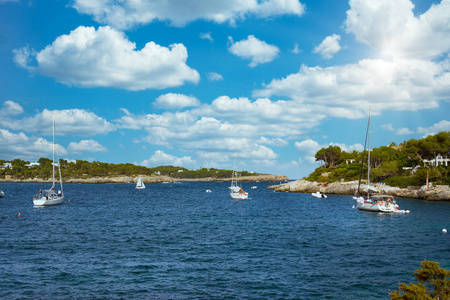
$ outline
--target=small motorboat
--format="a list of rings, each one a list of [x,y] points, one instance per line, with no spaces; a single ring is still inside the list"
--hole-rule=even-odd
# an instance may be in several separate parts
[[[321,192],[317,192],[310,194],[314,197],[319,198],[327,198],[327,196]]]

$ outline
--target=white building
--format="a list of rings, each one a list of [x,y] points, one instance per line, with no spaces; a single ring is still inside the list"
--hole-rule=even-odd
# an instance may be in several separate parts
[[[10,163],[4,163],[4,164],[0,166],[0,169],[12,169],[12,164]]]
[[[435,167],[437,163],[437,166],[441,165],[448,166],[450,165],[450,158],[446,157],[444,157],[440,154],[436,157],[436,161],[435,159],[429,160],[424,159],[424,162],[431,164],[434,168]]]

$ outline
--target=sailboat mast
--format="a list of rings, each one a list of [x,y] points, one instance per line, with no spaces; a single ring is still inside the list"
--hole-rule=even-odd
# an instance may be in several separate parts
[[[371,131],[370,130],[371,112],[371,107],[369,107],[369,113],[368,138],[368,166],[367,183],[367,190],[368,196],[367,195],[368,199],[370,195],[370,135]]]
[[[53,127],[52,125],[53,133],[53,141],[52,145],[53,155],[52,172],[52,183],[53,183],[52,187],[55,188],[55,125],[54,112],[52,115],[52,121]]]

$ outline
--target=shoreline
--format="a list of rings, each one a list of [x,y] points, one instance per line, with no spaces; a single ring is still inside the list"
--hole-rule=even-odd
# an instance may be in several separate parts
[[[72,178],[63,180],[63,183],[75,183],[98,184],[117,184],[136,183],[139,176],[118,176],[114,177],[95,177],[83,179],[84,178]],[[169,182],[231,182],[231,178],[214,178],[210,177],[204,178],[175,178],[167,176],[142,176],[142,179],[145,184]],[[239,182],[274,182],[289,181],[288,176],[280,175],[262,174],[260,175],[239,177]],[[52,183],[52,178],[46,179],[39,178],[27,179],[16,179],[9,177],[11,178],[0,178],[0,182],[19,183]]]
[[[358,181],[344,182],[335,182],[327,184],[319,182],[313,182],[302,179],[286,183],[268,187],[276,192],[307,193],[321,192],[325,194],[352,195],[356,195],[358,188]],[[382,194],[391,195],[395,197],[410,198],[421,199],[429,201],[450,201],[450,188],[448,185],[430,186],[427,190],[427,186],[415,186],[404,189],[396,187],[392,187],[387,185],[374,184],[370,186],[375,188]],[[361,184],[360,189],[361,193],[367,193],[367,184]]]

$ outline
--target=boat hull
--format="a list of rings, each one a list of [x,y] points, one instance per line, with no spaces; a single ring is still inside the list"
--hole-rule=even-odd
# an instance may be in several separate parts
[[[47,199],[48,198],[43,197],[42,198],[36,199],[33,200],[34,207],[35,206],[47,206],[60,204],[64,202],[64,197],[55,197]]]
[[[248,199],[248,193],[242,192],[231,192],[230,195],[231,198],[237,200],[244,200]]]
[[[311,195],[316,198],[327,198],[327,197],[326,195],[319,192],[314,192],[316,193],[312,193]]]
[[[358,199],[357,202],[357,209],[365,211],[377,212],[386,213],[409,213],[409,211],[407,210],[398,210],[399,206],[397,204],[391,203],[382,202],[374,201],[370,201],[362,199]]]

